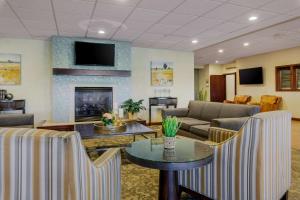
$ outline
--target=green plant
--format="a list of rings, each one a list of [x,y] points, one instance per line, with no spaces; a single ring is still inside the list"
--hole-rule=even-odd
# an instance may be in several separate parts
[[[181,123],[178,119],[177,117],[173,117],[169,116],[165,118],[162,123],[163,128],[164,132],[164,135],[167,137],[175,137],[181,125]]]
[[[104,113],[101,118],[101,120],[105,126],[110,125],[112,125],[113,124],[115,120],[115,116],[111,113]]]
[[[203,89],[200,89],[199,93],[198,98],[200,101],[206,101],[207,99],[207,94],[208,96],[207,91],[205,88],[201,88]]]
[[[121,108],[123,108],[126,113],[132,113],[132,114],[140,112],[142,110],[146,110],[145,106],[142,105],[144,100],[143,99],[136,102],[135,102],[131,99],[129,99],[125,101],[121,106]]]

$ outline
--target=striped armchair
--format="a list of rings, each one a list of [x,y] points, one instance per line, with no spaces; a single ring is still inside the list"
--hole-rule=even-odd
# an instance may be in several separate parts
[[[93,162],[89,159],[81,142],[81,138],[77,132],[61,132],[46,130],[7,128],[2,128],[0,131],[0,200],[13,200],[17,199],[22,200],[119,200],[121,191],[120,180],[120,154],[118,149],[113,149],[109,150]]]
[[[216,128],[210,128],[211,139],[218,143],[210,143],[211,147],[214,149],[215,155],[213,162],[203,167],[190,170],[181,171],[178,173],[179,183],[181,189],[201,194],[212,199],[225,200],[277,200],[286,196],[291,183],[291,117],[290,113],[282,111],[260,113],[250,118],[238,132],[234,132],[227,130]],[[224,131],[224,136],[221,135]]]

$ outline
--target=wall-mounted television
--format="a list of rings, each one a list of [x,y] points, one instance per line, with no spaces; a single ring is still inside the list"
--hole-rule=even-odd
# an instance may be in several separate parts
[[[104,66],[114,66],[115,64],[115,45],[113,44],[96,43],[80,42],[76,41],[78,42],[75,42],[75,65],[83,65]]]
[[[239,77],[240,83],[241,85],[254,84],[263,84],[263,68],[261,67],[255,67],[257,68],[253,68],[241,69],[239,71]]]

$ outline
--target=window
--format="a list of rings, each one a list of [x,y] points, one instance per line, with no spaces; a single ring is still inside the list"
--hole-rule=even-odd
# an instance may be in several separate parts
[[[276,91],[300,91],[300,65],[290,65],[286,66],[280,66],[276,67]]]

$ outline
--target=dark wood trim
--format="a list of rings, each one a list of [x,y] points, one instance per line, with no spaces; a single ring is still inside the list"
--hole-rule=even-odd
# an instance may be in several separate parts
[[[300,89],[297,88],[297,77],[296,70],[299,69],[300,69],[300,64],[291,64],[293,65],[276,66],[275,69],[275,77],[276,91],[285,92],[300,92]],[[281,89],[280,86],[281,86],[280,71],[284,69],[290,69],[291,73],[290,77],[291,83],[291,89]]]
[[[53,75],[60,75],[79,76],[106,76],[125,77],[130,77],[131,75],[131,71],[127,70],[99,70],[81,69],[62,68],[53,68]]]
[[[53,126],[49,125],[51,126],[41,126],[36,128],[39,129],[45,129],[49,130],[62,131],[74,131],[74,125],[51,125]]]
[[[162,122],[151,122],[151,125],[148,121],[147,126],[156,125],[162,125]]]
[[[294,118],[293,116],[292,120],[296,121],[300,121],[300,118]]]
[[[191,190],[185,187],[181,186],[179,186],[178,193],[181,194],[179,193],[184,192],[190,195],[194,198],[201,200],[212,200],[212,199],[201,194]]]

